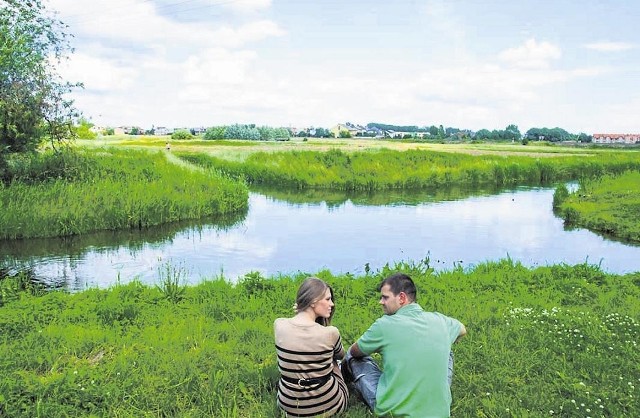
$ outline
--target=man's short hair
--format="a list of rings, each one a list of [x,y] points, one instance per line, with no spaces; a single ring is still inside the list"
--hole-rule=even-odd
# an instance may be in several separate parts
[[[417,292],[416,287],[412,279],[407,275],[403,273],[398,272],[389,276],[382,281],[378,287],[379,292],[383,286],[388,285],[392,293],[396,296],[403,291],[406,294],[411,302],[415,302],[417,299]]]

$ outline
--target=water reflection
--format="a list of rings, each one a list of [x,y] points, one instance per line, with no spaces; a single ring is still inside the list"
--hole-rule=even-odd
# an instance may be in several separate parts
[[[315,273],[326,267],[335,273],[363,274],[367,264],[374,270],[396,261],[423,260],[428,254],[435,269],[448,269],[459,263],[466,267],[486,261],[509,257],[530,266],[560,263],[575,264],[586,262],[600,264],[607,271],[618,273],[637,271],[640,247],[612,241],[582,229],[567,229],[552,211],[553,188],[520,188],[495,194],[491,191],[454,190],[433,192],[395,191],[374,194],[307,191],[301,193],[271,191],[251,192],[248,212],[223,220],[207,220],[201,223],[176,224],[140,231],[96,234],[64,240],[25,240],[0,243],[3,264],[12,268],[29,267],[41,278],[52,285],[77,290],[92,286],[107,287],[119,279],[124,283],[136,277],[147,283],[156,283],[160,272],[167,263],[183,267],[190,283],[220,275],[232,281],[254,270],[267,275],[298,272]]]
[[[418,190],[396,189],[381,191],[347,191],[325,190],[282,190],[264,187],[255,187],[251,189],[255,192],[277,200],[295,204],[324,204],[330,208],[339,207],[348,202],[358,205],[374,206],[389,205],[393,206],[400,205],[414,205],[429,202],[460,200],[472,196],[490,195],[496,193],[500,190],[495,187],[475,188],[455,186],[447,189],[422,189]]]
[[[138,230],[102,231],[84,235],[60,238],[45,238],[10,240],[0,240],[0,255],[1,270],[8,275],[14,274],[19,270],[24,270],[38,282],[44,283],[48,288],[82,289],[94,284],[108,285],[120,277],[127,281],[136,276],[140,277],[145,270],[154,270],[158,261],[163,259],[163,249],[171,245],[177,237],[183,235],[185,231],[194,236],[226,231],[241,223],[246,217],[248,209],[233,214],[172,223]],[[101,274],[108,274],[104,281],[94,279]]]

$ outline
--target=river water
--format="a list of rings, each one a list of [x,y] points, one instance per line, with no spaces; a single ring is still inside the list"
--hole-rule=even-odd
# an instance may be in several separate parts
[[[420,261],[428,257],[431,266],[437,270],[452,269],[459,265],[467,269],[484,261],[509,257],[528,266],[587,263],[600,265],[603,270],[614,273],[626,273],[640,271],[640,246],[615,241],[583,229],[567,229],[552,211],[553,188],[519,188],[489,194],[481,192],[453,192],[435,195],[427,192],[391,192],[354,196],[337,193],[308,192],[304,194],[251,192],[248,212],[223,219],[210,219],[196,223],[176,224],[141,231],[109,232],[64,239],[17,240],[0,242],[0,263],[10,270],[29,268],[38,280],[50,286],[76,291],[92,287],[108,287],[117,282],[126,283],[135,278],[147,284],[157,284],[169,266],[180,273],[186,283],[194,284],[203,280],[221,276],[233,282],[251,272],[259,272],[264,276],[302,272],[312,274],[326,268],[335,273],[363,274],[367,268],[373,271],[398,261]]]

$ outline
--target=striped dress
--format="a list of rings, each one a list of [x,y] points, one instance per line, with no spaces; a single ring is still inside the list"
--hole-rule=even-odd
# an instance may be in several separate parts
[[[338,367],[334,368],[334,359],[342,359],[345,353],[338,329],[333,326],[324,327],[316,323],[310,324],[300,324],[292,322],[290,318],[278,318],[274,323],[275,342],[278,360],[278,366],[281,376],[278,385],[278,405],[290,417],[309,417],[322,416],[327,417],[346,410],[348,398],[348,390]],[[292,382],[300,379],[319,379],[322,383],[306,386]]]

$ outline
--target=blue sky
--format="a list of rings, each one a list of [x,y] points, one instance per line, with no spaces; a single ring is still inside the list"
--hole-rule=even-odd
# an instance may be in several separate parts
[[[73,94],[77,107],[97,125],[124,125],[182,127],[253,123],[272,126],[311,126],[330,127],[340,122],[365,123],[374,122],[402,125],[440,125],[471,129],[503,129],[513,122],[523,132],[532,127],[561,127],[573,133],[640,133],[640,3],[635,1],[569,0],[427,0],[423,1],[333,0],[94,0],[80,3],[75,0],[48,0],[47,4],[69,27],[75,52],[60,71],[67,80],[84,82],[85,88]]]

